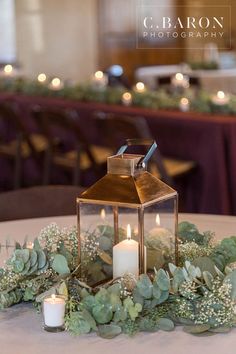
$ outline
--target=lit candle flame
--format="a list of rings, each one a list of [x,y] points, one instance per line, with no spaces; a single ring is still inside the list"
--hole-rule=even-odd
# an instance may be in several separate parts
[[[217,97],[220,99],[224,99],[225,97],[225,93],[222,91],[218,91],[217,93]]]
[[[102,79],[104,75],[102,71],[97,71],[97,73],[96,71],[94,75],[95,77],[95,78],[99,80],[100,79]]]
[[[52,300],[55,300],[56,299],[56,295],[54,294],[51,295]]]
[[[127,239],[130,240],[131,238],[131,227],[129,223],[127,226]]]
[[[158,213],[156,216],[156,223],[159,227],[160,225],[160,216]]]
[[[102,220],[105,220],[106,214],[105,209],[102,209],[100,215]]]
[[[57,87],[59,87],[61,84],[61,80],[58,78],[54,78],[51,82],[52,86]]]
[[[176,80],[181,81],[182,81],[184,77],[182,73],[177,73],[175,76]]]
[[[46,81],[47,78],[46,74],[42,73],[40,73],[37,78],[38,81],[42,83]]]
[[[13,69],[13,66],[9,64],[8,64],[4,66],[4,71],[7,75],[8,74],[12,73]]]
[[[188,98],[183,97],[182,99],[181,97],[181,102],[180,100],[181,105],[187,106],[189,103],[189,102]]]
[[[132,99],[132,95],[128,92],[125,92],[122,96],[122,98],[126,101],[130,101]]]
[[[142,82],[137,82],[135,86],[136,87],[136,91],[141,92],[145,91],[145,84]]]

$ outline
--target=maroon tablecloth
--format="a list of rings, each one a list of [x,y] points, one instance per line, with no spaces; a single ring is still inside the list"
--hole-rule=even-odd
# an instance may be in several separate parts
[[[186,113],[165,111],[157,111],[135,107],[127,107],[95,103],[80,102],[58,98],[39,97],[35,97],[16,95],[12,95],[12,99],[18,102],[21,108],[22,115],[31,129],[35,129],[30,116],[30,111],[33,105],[37,104],[50,106],[56,108],[73,108],[77,110],[80,116],[79,123],[90,142],[102,143],[103,137],[99,137],[92,119],[92,113],[95,111],[102,111],[111,112],[133,116],[144,116],[147,120],[152,132],[153,136],[157,141],[162,154],[166,156],[195,161],[197,165],[196,171],[187,181],[185,193],[187,196],[187,210],[190,212],[213,213],[218,214],[236,214],[236,117],[220,116],[215,116],[190,112]]]

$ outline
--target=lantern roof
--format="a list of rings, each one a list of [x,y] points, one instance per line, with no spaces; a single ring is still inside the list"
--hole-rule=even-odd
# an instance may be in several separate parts
[[[99,180],[87,190],[81,194],[77,201],[88,202],[99,204],[108,204],[118,206],[138,208],[146,207],[157,202],[172,198],[177,195],[176,191],[166,184],[145,170],[135,174],[127,174],[109,173]]]

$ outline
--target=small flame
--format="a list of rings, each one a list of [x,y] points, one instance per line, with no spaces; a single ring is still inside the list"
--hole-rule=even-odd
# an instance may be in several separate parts
[[[102,71],[96,71],[94,75],[97,80],[98,78],[98,80],[103,78],[104,74]]]
[[[156,222],[157,226],[160,226],[160,216],[158,213],[156,216]]]
[[[8,74],[12,73],[13,69],[13,66],[9,64],[8,64],[4,66],[4,71],[7,75]]]
[[[105,220],[106,216],[106,214],[105,209],[102,209],[100,215],[102,220]]]
[[[220,99],[224,99],[225,97],[225,93],[222,91],[218,91],[217,93],[217,97]]]
[[[189,102],[188,98],[183,97],[180,101],[181,104],[185,106],[186,106],[190,103]]]
[[[52,86],[55,87],[59,87],[61,84],[61,80],[60,79],[56,77],[57,78],[54,78],[51,82]]]
[[[38,81],[42,83],[46,81],[47,78],[46,74],[42,73],[40,73],[37,78]]]
[[[130,240],[131,238],[131,227],[129,223],[127,226],[127,239]]]
[[[55,300],[56,299],[56,295],[54,294],[51,295],[52,300]]]
[[[145,84],[142,82],[137,82],[135,86],[137,91],[140,92],[146,91],[145,90]]]
[[[175,76],[176,80],[181,81],[185,78],[184,77],[182,73],[177,73]]]

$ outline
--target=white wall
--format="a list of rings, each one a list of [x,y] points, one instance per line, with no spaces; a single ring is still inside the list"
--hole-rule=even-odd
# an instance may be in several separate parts
[[[35,77],[39,72],[44,72],[50,76],[58,76],[64,79],[71,79],[77,81],[85,81],[97,68],[97,17],[96,0],[15,0],[16,14],[16,36],[17,58],[22,65],[25,74],[31,77]]]
[[[14,6],[14,0],[0,0],[0,62],[14,62],[15,60],[16,53],[15,52],[15,29]]]

